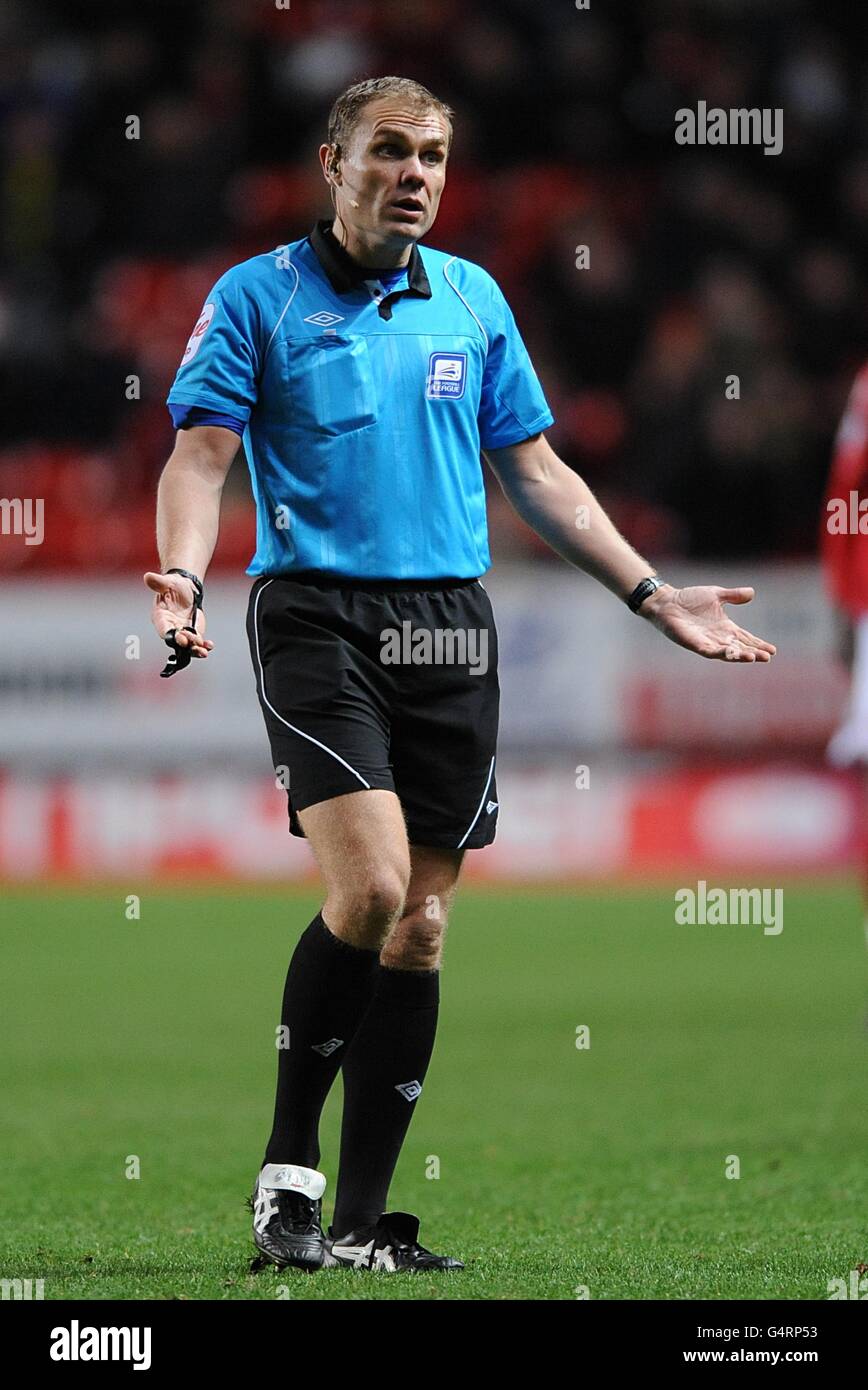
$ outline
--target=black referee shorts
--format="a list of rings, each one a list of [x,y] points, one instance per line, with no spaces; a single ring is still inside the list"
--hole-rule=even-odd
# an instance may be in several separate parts
[[[499,707],[496,631],[490,601],[479,580],[432,582],[345,581],[308,575],[258,578],[253,585],[248,606],[247,627],[259,698],[269,735],[274,766],[287,790],[292,834],[304,835],[296,813],[315,804],[362,788],[394,790],[402,805],[410,843],[441,848],[480,848],[494,840],[497,815],[495,760]]]

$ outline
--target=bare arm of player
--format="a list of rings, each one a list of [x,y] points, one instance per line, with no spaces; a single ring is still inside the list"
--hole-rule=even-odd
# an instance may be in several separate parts
[[[173,628],[177,629],[176,641],[179,646],[190,646],[192,657],[204,659],[215,644],[205,637],[205,616],[198,610],[195,635],[181,631],[191,620],[195,592],[192,583],[180,575],[164,573],[169,568],[184,568],[203,580],[217,541],[222,490],[230,467],[239,447],[239,437],[234,431],[217,426],[204,425],[177,431],[175,446],[160,479],[157,501],[157,544],[163,573],[145,573],[144,582],[154,593],[152,622],[161,639]]]
[[[616,528],[584,481],[555,454],[542,433],[514,445],[483,452],[509,501],[523,520],[565,560],[584,570],[624,600],[642,579],[656,571],[633,549]],[[769,662],[777,648],[735,624],[724,611],[723,603],[743,604],[755,597],[752,587],[729,589],[711,585],[677,589],[665,583],[643,603],[638,613],[649,620],[672,641],[705,657],[738,662]]]

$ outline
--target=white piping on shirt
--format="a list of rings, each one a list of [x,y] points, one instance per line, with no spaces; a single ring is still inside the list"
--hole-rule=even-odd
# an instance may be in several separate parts
[[[296,279],[295,285],[286,302],[266,346],[265,352],[263,355],[263,362],[270,349],[271,344],[284,317],[300,285],[300,278],[299,273],[293,262],[287,260],[286,264],[294,271]]]
[[[478,325],[485,341],[486,353],[489,351],[489,340],[484,328],[480,320],[466,299],[458,289],[447,273],[449,267],[458,257],[453,255],[443,268],[443,275],[447,282],[465,306]]]

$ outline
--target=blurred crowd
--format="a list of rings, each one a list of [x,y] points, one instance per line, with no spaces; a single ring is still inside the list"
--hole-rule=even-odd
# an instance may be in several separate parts
[[[570,0],[338,0],[159,0],[119,7],[114,0],[66,0],[60,4],[7,0],[0,14],[0,388],[9,404],[0,456],[0,496],[52,494],[44,556],[27,551],[27,563],[151,563],[154,484],[173,441],[164,396],[210,284],[235,261],[304,235],[331,208],[316,158],[332,99],[353,80],[393,72],[419,79],[456,109],[456,133],[441,213],[427,241],[485,265],[509,298],[555,415],[551,444],[593,486],[632,541],[650,556],[797,556],[813,552],[831,442],[850,383],[868,353],[868,52],[862,7],[819,6],[809,0],[612,0],[580,9]],[[675,111],[703,100],[710,106],[783,108],[783,152],[767,157],[761,147],[681,147],[674,142]],[[219,557],[234,565],[253,549],[243,469],[234,469]],[[494,487],[490,498],[495,558],[544,551],[510,512]],[[589,247],[589,265],[577,268],[579,246]]]

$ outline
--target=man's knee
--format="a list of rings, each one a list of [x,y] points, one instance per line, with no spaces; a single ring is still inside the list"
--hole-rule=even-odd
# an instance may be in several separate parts
[[[439,909],[433,913],[431,903],[423,903],[405,911],[404,915],[395,923],[381,951],[380,958],[382,965],[393,968],[412,970],[431,970],[439,968],[446,920],[445,913]]]
[[[400,917],[404,906],[408,877],[400,868],[383,866],[360,874],[328,897],[324,909],[324,917],[335,934],[354,945],[368,949],[379,949],[385,941],[393,925]]]

